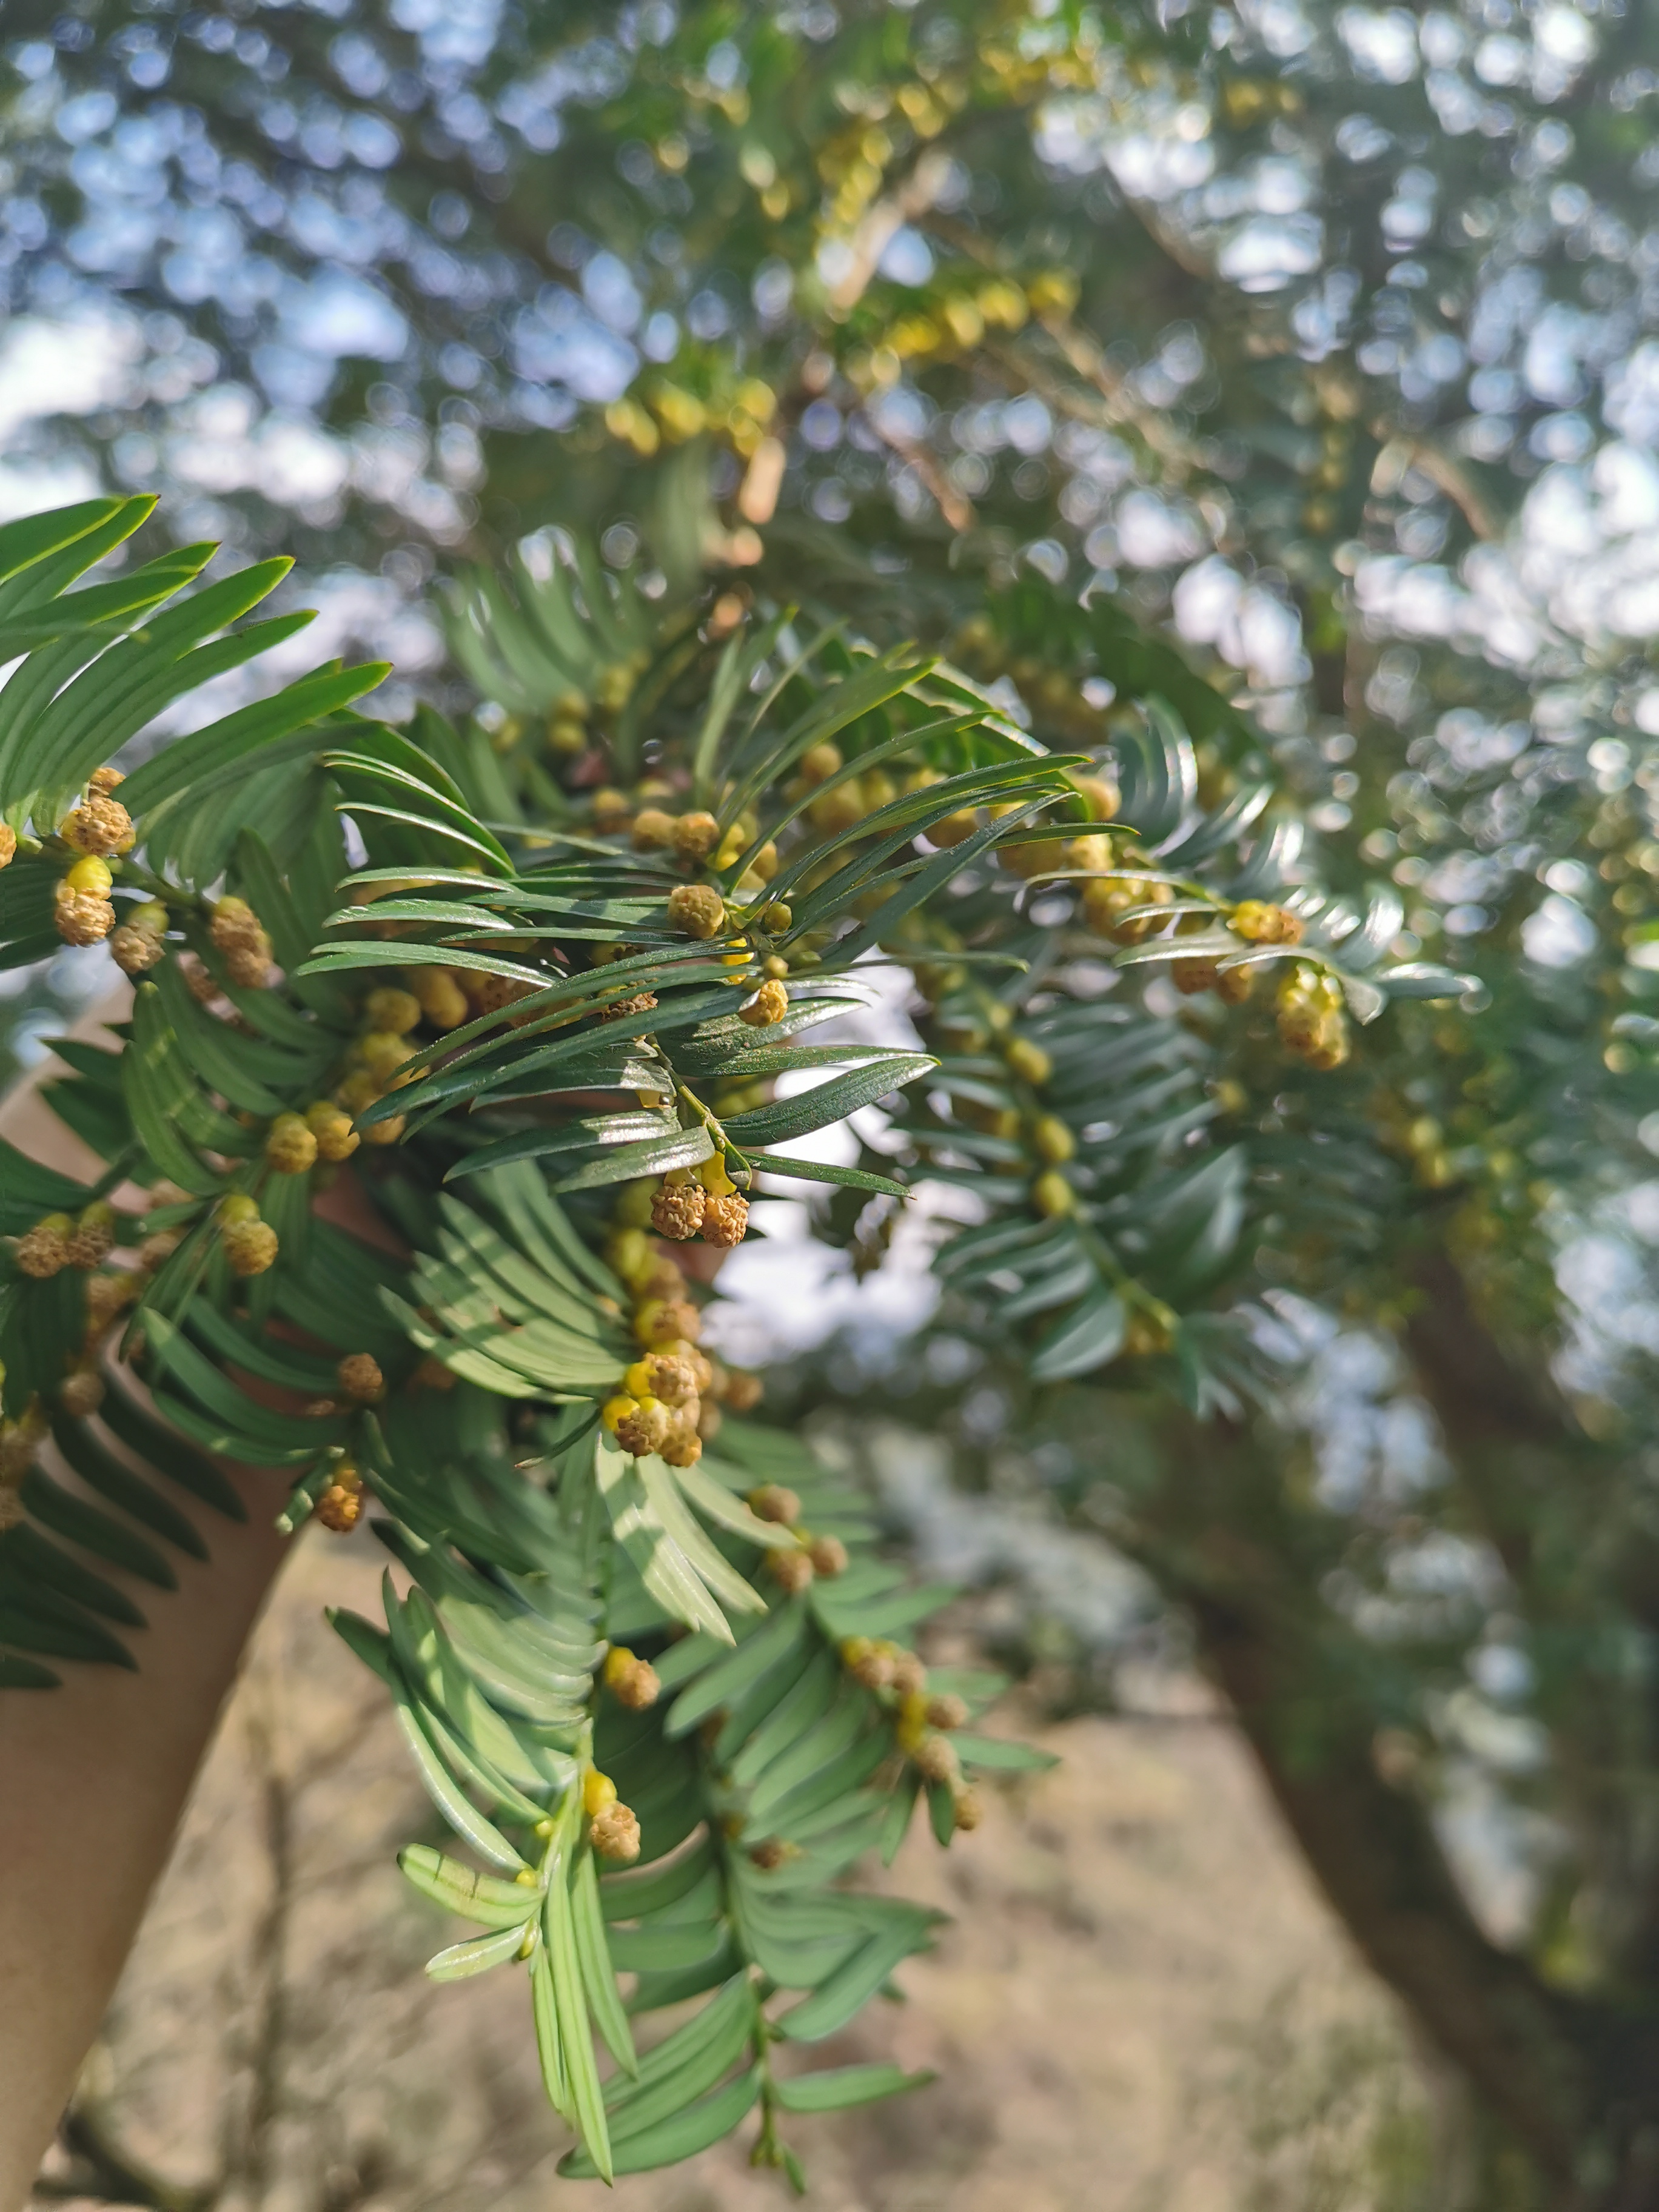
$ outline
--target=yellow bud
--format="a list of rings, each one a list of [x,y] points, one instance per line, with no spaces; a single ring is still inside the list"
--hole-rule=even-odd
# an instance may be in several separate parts
[[[73,891],[95,898],[106,898],[112,887],[112,878],[110,869],[104,860],[95,855],[88,855],[76,861],[67,872],[64,879]]]
[[[468,1019],[470,1011],[465,993],[452,970],[441,967],[413,968],[406,971],[422,1012],[436,1028],[446,1030],[459,1026]]]
[[[606,1246],[606,1256],[613,1270],[629,1286],[648,1281],[658,1263],[656,1255],[641,1228],[624,1227],[616,1231]]]
[[[419,1020],[422,1008],[414,994],[393,988],[380,988],[370,993],[364,1009],[370,1031],[401,1036],[413,1028]]]
[[[69,1243],[73,1226],[68,1214],[59,1213],[45,1217],[21,1237],[15,1253],[17,1263],[26,1275],[45,1280],[59,1273],[70,1262]]]
[[[369,1031],[359,1039],[354,1049],[356,1056],[380,1085],[389,1086],[395,1073],[411,1055],[413,1049],[404,1036],[389,1030]]]
[[[267,1133],[265,1153],[273,1169],[280,1174],[297,1174],[307,1172],[319,1157],[318,1137],[304,1118],[295,1113],[284,1113],[275,1117]]]
[[[653,1200],[658,1185],[656,1178],[647,1178],[629,1183],[623,1188],[613,1212],[613,1218],[619,1225],[643,1230],[650,1224]]]
[[[1057,1166],[1074,1157],[1076,1147],[1075,1139],[1068,1125],[1057,1115],[1046,1115],[1038,1118],[1032,1128],[1033,1146],[1043,1159]]]
[[[380,1088],[373,1071],[361,1066],[347,1075],[337,1089],[335,1097],[340,1107],[347,1113],[354,1115],[362,1111],[379,1097]]]
[[[672,823],[671,838],[675,850],[684,858],[698,860],[705,859],[715,847],[720,836],[718,823],[713,815],[705,811],[696,811],[678,817]],[[727,832],[727,842],[735,832]]]
[[[863,820],[866,809],[860,791],[859,780],[854,779],[822,793],[808,808],[808,819],[826,836],[834,836],[854,829]]]
[[[908,1692],[901,1700],[896,1732],[901,1747],[908,1751],[913,1751],[928,1724],[928,1697],[924,1688]]]
[[[781,980],[773,979],[765,982],[739,1010],[739,1018],[750,1026],[762,1028],[772,1025],[781,1019],[787,1012],[789,1002],[787,992]]]
[[[725,919],[725,905],[718,891],[711,884],[690,884],[677,886],[669,896],[666,907],[670,926],[683,935],[705,941],[718,935]]]
[[[1247,942],[1293,945],[1300,941],[1304,930],[1301,920],[1274,902],[1246,899],[1235,908],[1229,920],[1229,927]]]
[[[1058,1170],[1051,1168],[1037,1177],[1031,1188],[1032,1201],[1039,1212],[1050,1218],[1058,1218],[1072,1212],[1075,1206],[1075,1195],[1070,1185]]]
[[[591,1818],[601,1812],[605,1807],[617,1802],[617,1795],[616,1786],[610,1778],[595,1769],[588,1771],[583,1780],[583,1810]]]
[[[1039,1085],[1048,1081],[1053,1072],[1053,1063],[1048,1053],[1026,1039],[1016,1038],[1010,1041],[1006,1048],[1005,1057],[1011,1072],[1030,1084]]]
[[[1108,777],[1067,772],[1066,779],[1083,799],[1091,817],[1097,821],[1110,821],[1115,817],[1121,803],[1120,793],[1115,781]]]
[[[221,1228],[221,1244],[232,1272],[240,1277],[251,1277],[266,1272],[276,1260],[279,1246],[276,1232],[264,1220],[253,1219],[225,1224]],[[350,1519],[356,1518],[355,1510]]]
[[[358,1149],[360,1137],[351,1126],[349,1118],[330,1101],[319,1100],[307,1108],[304,1121],[316,1140],[318,1156],[326,1162],[339,1163]]]

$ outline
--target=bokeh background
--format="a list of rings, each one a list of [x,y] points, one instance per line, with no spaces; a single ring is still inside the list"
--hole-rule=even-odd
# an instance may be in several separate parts
[[[1510,960],[1551,1021],[1606,989],[1623,1022],[1594,1051],[1617,1076],[1655,1031],[1659,593],[1659,25],[1620,0],[1470,0],[1415,9],[1289,0],[1094,8],[1073,1],[686,0],[301,0],[9,2],[0,26],[0,515],[114,488],[161,495],[148,537],[295,556],[285,599],[320,611],[265,678],[364,649],[397,662],[380,707],[485,710],[447,657],[444,580],[519,548],[533,568],[581,528],[612,567],[764,588],[774,568],[836,579],[869,622],[950,628],[988,586],[1121,606],[1252,716],[1314,827],[1400,890],[1401,956]],[[969,1340],[936,1330],[918,1372],[894,1351],[932,1306],[921,1227],[872,1271],[776,1200],[723,1281],[728,1348],[775,1368],[775,1399],[866,1472],[902,1540],[968,1591],[944,1633],[992,1648],[1023,1680],[1006,1724],[1037,1729],[1065,1764],[996,1806],[973,1847],[898,1869],[958,1924],[859,2046],[942,2063],[944,2087],[811,2146],[827,2206],[1385,2207],[1461,2203],[1459,2100],[1358,1966],[1280,1832],[1172,1610],[1110,1537],[1140,1443],[1128,1421],[1110,1496],[1073,1437],[1040,1437]],[[332,1652],[319,1608],[372,1571],[358,1545],[305,1547],[269,1621],[47,2183],[49,2195],[227,2208],[562,2202],[517,2012],[491,1984],[428,2002],[416,1984],[427,1935],[387,1863],[419,1808],[381,1713]],[[1487,1537],[1439,1509],[1448,1443],[1390,1333],[1306,1292],[1286,1261],[1268,1305],[1294,1394],[1295,1481],[1334,1563],[1321,1589],[1359,1646],[1417,1675],[1382,1759],[1431,1780],[1434,1827],[1488,1933],[1547,1951],[1571,1986],[1586,1943],[1559,1890],[1572,1823],[1548,1783],[1540,1674],[1578,1664],[1590,1637],[1540,1658]],[[1659,1180],[1611,1159],[1568,1167],[1539,1169],[1561,1388],[1587,1407],[1642,1385],[1658,1338]],[[95,954],[3,975],[3,1080],[112,983]],[[629,2205],[748,2207],[763,2186],[721,2153],[689,2176],[626,2185]],[[1607,809],[1620,863],[1560,854],[1539,826],[1564,797]],[[1600,1657],[1643,1731],[1649,1645],[1622,1621]],[[981,671],[1017,718],[1042,714],[1041,655]],[[1416,1150],[1427,1183],[1456,1141],[1433,1124]]]

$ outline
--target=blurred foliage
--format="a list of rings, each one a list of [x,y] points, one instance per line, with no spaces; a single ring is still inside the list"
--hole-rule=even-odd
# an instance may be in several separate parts
[[[20,349],[64,331],[108,373],[14,442],[12,468],[82,466],[171,494],[169,529],[370,571],[412,599],[440,565],[505,575],[454,586],[452,669],[426,680],[550,815],[649,769],[623,643],[584,670],[550,633],[526,667],[519,649],[532,592],[561,575],[641,622],[699,601],[699,621],[753,635],[787,606],[884,649],[913,636],[942,647],[1006,726],[1120,780],[1131,835],[1080,854],[1034,836],[887,935],[915,972],[918,1035],[941,1066],[884,1129],[861,1115],[866,1172],[927,1182],[974,1220],[943,1244],[937,1316],[882,1385],[907,1417],[953,1441],[966,1484],[1040,1498],[1146,1565],[1236,1704],[1293,1830],[1364,1948],[1497,2115],[1492,2202],[1614,2201],[1654,2120],[1652,1734],[1659,1014],[1659,689],[1652,680],[1659,499],[1652,13],[1505,0],[1413,12],[1282,0],[1206,9],[837,5],[45,10],[8,10],[6,265]],[[818,1223],[865,1269],[903,1233],[895,1201],[843,1192]],[[1237,927],[1243,901],[1292,915],[1303,942],[1277,948]],[[1378,1007],[1369,994],[1384,967],[1434,994]],[[893,801],[859,756],[844,763],[868,810]]]
[[[711,441],[717,489],[777,438],[784,512],[811,514],[939,521],[991,555],[1048,534],[1073,558],[1103,518],[1091,565],[1163,571],[1212,544],[1280,568],[1295,594],[1337,590],[1332,550],[1360,533],[1369,489],[1409,526],[1413,558],[1492,535],[1543,467],[1583,458],[1601,422],[1642,439],[1653,408],[1645,106],[1655,95],[1651,29],[1640,10],[1433,10],[1418,30],[1402,11],[1283,4],[1177,13],[1076,6],[519,7],[57,10],[25,3],[8,12],[12,305],[50,315],[117,302],[131,342],[130,399],[88,424],[128,483],[176,483],[265,533],[315,513],[332,562],[347,513],[375,536],[506,535],[640,495],[614,448],[649,456]],[[283,410],[254,458],[224,455],[216,483],[202,443],[234,447],[239,390]],[[1113,494],[1135,478],[1176,498],[1139,507],[1113,532]]]

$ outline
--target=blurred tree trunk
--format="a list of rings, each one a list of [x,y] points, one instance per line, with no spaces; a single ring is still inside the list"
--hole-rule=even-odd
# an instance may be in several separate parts
[[[1659,2206],[1659,1989],[1648,1982],[1604,1998],[1552,1989],[1524,1958],[1498,1947],[1480,1928],[1443,1852],[1428,1810],[1405,1775],[1385,1779],[1377,1766],[1378,1714],[1365,1689],[1377,1655],[1318,1595],[1324,1576],[1339,1564],[1326,1516],[1304,1510],[1285,1474],[1291,1443],[1224,1423],[1186,1423],[1165,1431],[1164,1475],[1155,1498],[1135,1506],[1127,1543],[1193,1622],[1201,1664],[1229,1700],[1273,1797],[1318,1883],[1370,1965],[1401,2000],[1419,2032],[1469,2087],[1476,2110],[1446,2147],[1481,2212],[1651,2212]],[[1447,1380],[1473,1377],[1446,1335]],[[1540,1417],[1528,1414],[1535,1445]]]

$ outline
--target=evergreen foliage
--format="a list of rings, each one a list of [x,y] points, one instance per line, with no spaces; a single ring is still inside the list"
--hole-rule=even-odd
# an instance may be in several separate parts
[[[923,1792],[941,1842],[975,1814],[963,1768],[1027,1762],[1016,1747],[955,1734],[997,1683],[928,1676],[901,1640],[941,1601],[878,1557],[866,1510],[787,1438],[740,1418],[757,1389],[704,1357],[685,1279],[645,1230],[735,1244],[757,1176],[810,1174],[896,1193],[892,1179],[811,1166],[763,1149],[841,1118],[932,1064],[913,1053],[782,1048],[857,1000],[856,961],[955,872],[1040,810],[1085,818],[1064,765],[987,714],[965,682],[913,655],[872,653],[787,613],[718,643],[693,605],[654,618],[628,590],[520,580],[522,637],[495,599],[480,634],[551,683],[599,659],[635,702],[633,792],[564,795],[524,756],[422,714],[408,735],[349,712],[385,670],[324,671],[182,737],[122,779],[107,756],[200,678],[245,662],[299,618],[237,626],[277,580],[278,563],[244,572],[156,614],[205,556],[164,556],[109,586],[66,588],[143,520],[147,502],[104,501],[8,528],[0,539],[11,633],[33,650],[9,685],[7,959],[107,938],[136,986],[115,1053],[67,1042],[49,1100],[106,1164],[91,1189],[6,1152],[0,1644],[9,1688],[50,1687],[62,1661],[131,1661],[140,1612],[82,1553],[166,1588],[168,1547],[204,1551],[168,1487],[240,1510],[207,1453],[281,1473],[287,1525],[353,1526],[368,1486],[409,1588],[386,1584],[385,1630],[343,1616],[339,1631],[384,1680],[438,1809],[492,1875],[416,1845],[404,1862],[418,1888],[493,1932],[439,1954],[435,1979],[526,1960],[548,2095],[581,2138],[571,2172],[633,2171],[690,2155],[763,2105],[760,2155],[793,2168],[778,2115],[861,2101],[910,2084],[885,2069],[774,2075],[773,2045],[833,2035],[931,1934],[930,1913],[842,1889],[837,1878],[878,1844],[891,1856]],[[802,1097],[718,1115],[707,1101],[773,1068],[832,1058],[850,1068]],[[907,770],[908,789],[825,831],[809,822],[869,760]],[[708,2008],[640,2062],[629,2016],[713,1990]],[[313,1213],[346,1159],[381,1234]],[[990,800],[1005,817],[930,859],[915,842],[945,817]],[[848,771],[821,772],[836,738],[863,746]],[[774,2024],[760,2008],[775,1991],[803,1993]],[[601,2084],[592,2030],[621,2069]]]
[[[70,1042],[47,1098],[105,1164],[90,1190],[7,1152],[0,1625],[8,1686],[49,1688],[57,1661],[131,1661],[137,1612],[82,1552],[166,1586],[168,1546],[203,1549],[167,1486],[235,1509],[208,1454],[281,1474],[284,1524],[349,1529],[370,1493],[407,1588],[386,1578],[386,1629],[343,1615],[336,1626],[387,1685],[422,1780],[455,1834],[492,1873],[416,1845],[403,1863],[418,1888],[488,1929],[433,1959],[437,1980],[525,1960],[548,2095],[581,2139],[567,2170],[609,2175],[686,2157],[763,2106],[757,2157],[794,2169],[778,2119],[908,2087],[889,2069],[775,2075],[773,2045],[831,2036],[931,1935],[933,1915],[839,1883],[870,1849],[893,1856],[921,1796],[940,1842],[978,1816],[964,1770],[1032,1763],[1016,1745],[958,1733],[996,1680],[931,1676],[902,1640],[945,1596],[880,1559],[866,1504],[787,1437],[742,1417],[756,1390],[700,1352],[698,1309],[663,1242],[738,1243],[757,1179],[807,1177],[892,1201],[908,1181],[772,1151],[928,1075],[915,1155],[935,1180],[972,1174],[992,1218],[951,1249],[957,1280],[975,1284],[989,1255],[1022,1277],[1003,1323],[1041,1318],[1033,1376],[1088,1373],[1161,1329],[1200,1407],[1228,1396],[1226,1323],[1176,1316],[1226,1268],[1243,1215],[1239,1152],[1146,1172],[1212,1110],[1192,1097],[1180,1030],[1080,1001],[1022,1023],[975,977],[1042,979],[1065,930],[1022,913],[1028,892],[1060,892],[1125,948],[1238,996],[1283,963],[1279,1029],[1321,1066],[1346,1056],[1344,1002],[1370,1020],[1388,997],[1458,988],[1445,970],[1385,964],[1397,915],[1386,893],[1364,915],[1287,877],[1294,823],[1261,828],[1265,782],[1202,810],[1191,742],[1161,699],[1118,742],[1115,783],[1093,755],[1049,753],[995,714],[950,666],[781,610],[750,621],[720,599],[656,605],[587,560],[463,594],[455,621],[475,672],[556,726],[595,681],[617,787],[558,785],[539,746],[458,732],[428,708],[402,732],[351,712],[385,669],[325,670],[177,738],[123,778],[107,757],[199,677],[244,663],[299,618],[247,623],[280,564],[246,570],[157,612],[203,558],[165,556],[110,586],[66,588],[143,520],[144,501],[100,501],[7,529],[8,612],[35,644],[9,685],[7,958],[107,938],[136,988],[114,1053]],[[941,1034],[986,1030],[935,1055],[796,1040],[857,1002],[865,961],[914,964]],[[1109,1147],[1071,1135],[1115,1075],[1155,1110]],[[629,2016],[714,1990],[705,2010],[640,2062]],[[380,1231],[313,1206],[345,1164]],[[841,1073],[779,1098],[775,1073],[833,1064]],[[1008,1122],[1039,1147],[1035,1179]],[[620,2069],[601,2082],[592,2031]]]
[[[100,1195],[9,1162],[0,1192],[30,1257],[153,1247],[142,1367],[168,1419],[287,1470],[295,1518],[353,1518],[364,1480],[404,1533],[404,1559],[441,1557],[497,1607],[528,1570],[604,1534],[610,1573],[672,1575],[679,1618],[729,1625],[739,1655],[780,1616],[744,1613],[728,1575],[774,1599],[777,1555],[718,1517],[760,1470],[731,1418],[704,1460],[647,1477],[622,1464],[589,1522],[500,1522],[530,1495],[568,1511],[565,1425],[592,1409],[638,1351],[620,1222],[593,1170],[672,1168],[659,1228],[714,1227],[792,1131],[909,1086],[815,1220],[873,1264],[901,1189],[954,1182],[982,1217],[939,1256],[944,1300],[890,1401],[950,1438],[963,1479],[1019,1466],[1046,1499],[1142,1561],[1230,1698],[1294,1833],[1364,1951],[1473,2087],[1493,2203],[1639,2200],[1656,2081],[1650,1684],[1658,1586],[1652,1521],[1654,57],[1650,10],[1468,1],[1419,13],[1331,1],[1158,9],[867,4],[8,11],[6,280],[15,306],[136,316],[134,394],[57,428],[129,486],[166,485],[205,515],[189,532],[408,576],[464,558],[449,640],[455,729],[426,711],[395,732],[352,717],[362,690],[331,672],[139,766],[120,789],[143,840],[106,887],[59,836],[89,775],[166,698],[254,646],[259,570],[150,619],[199,552],[64,593],[73,562],[136,518],[85,520],[79,550],[18,538],[0,646],[32,653],[5,708],[3,803],[29,834],[0,895],[15,963],[117,924],[149,981],[119,1064],[80,1044],[53,1103],[111,1164],[176,1187],[154,1218],[78,1223]],[[165,1484],[214,1487],[107,1369],[89,1422],[76,1298],[111,1271],[27,1278],[5,1324],[9,1413],[37,1390],[88,1497],[33,1466],[3,1545],[12,1680],[126,1642],[110,1564],[162,1583],[187,1539]],[[539,1769],[472,1733],[458,1665],[514,1733],[522,1717],[459,1626],[469,1582],[363,1644],[407,1687],[436,1775],[540,1866],[532,1827],[449,1748],[532,1800]],[[918,1040],[908,1053],[826,1048],[837,1071],[810,1106],[767,1095],[783,1064],[810,1068],[822,1041],[783,1043],[851,994],[877,945],[910,969]],[[356,1141],[350,1174],[401,1242],[398,1258],[311,1218],[277,1157]],[[1445,1847],[1447,1807],[1477,1803],[1521,1870],[1522,1902],[1497,1941]],[[301,487],[216,425],[263,391]],[[611,1629],[574,1619],[598,1600],[563,1581],[547,1638],[568,1653]],[[372,1357],[389,1395],[378,1407],[340,1403],[340,1356]],[[961,1417],[968,1363],[1003,1426],[989,1439]],[[419,967],[411,1026],[365,1009]],[[695,888],[707,939],[668,926],[667,893]],[[714,1632],[678,1643],[626,1614],[653,1668]],[[349,870],[329,824],[343,806],[364,840]],[[795,1595],[815,1637],[833,1576]]]

